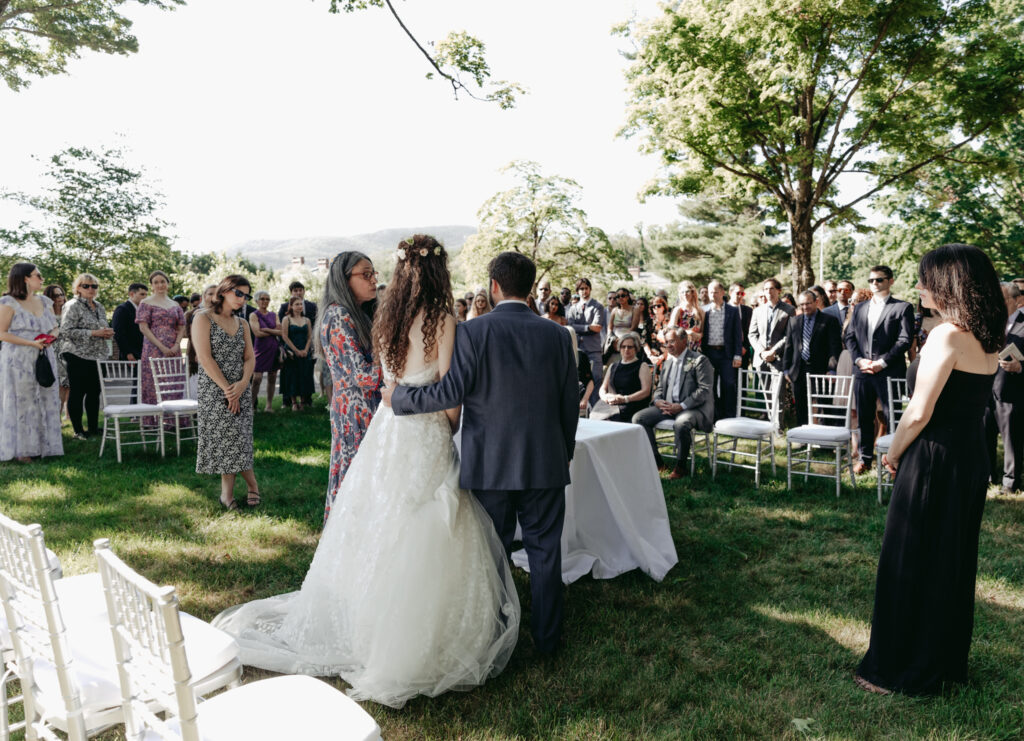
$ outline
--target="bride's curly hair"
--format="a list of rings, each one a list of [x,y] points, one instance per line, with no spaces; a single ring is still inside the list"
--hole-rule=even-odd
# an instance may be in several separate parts
[[[394,273],[386,288],[383,301],[376,313],[372,331],[374,355],[396,378],[402,375],[409,349],[409,332],[418,314],[423,311],[424,358],[428,358],[435,349],[439,325],[443,325],[444,316],[453,314],[454,308],[447,254],[443,246],[432,236],[417,234],[400,242],[396,254],[397,259]]]

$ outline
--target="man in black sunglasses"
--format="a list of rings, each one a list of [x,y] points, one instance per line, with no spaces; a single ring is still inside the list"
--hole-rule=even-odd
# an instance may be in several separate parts
[[[880,265],[871,269],[868,281],[872,294],[871,300],[857,304],[843,337],[846,348],[850,351],[854,365],[854,394],[860,432],[860,459],[854,466],[854,473],[860,473],[871,467],[874,452],[875,412],[880,401],[885,420],[889,413],[888,377],[902,378],[906,376],[906,352],[910,347],[913,335],[913,308],[910,303],[896,299],[889,294],[894,274],[889,266]]]

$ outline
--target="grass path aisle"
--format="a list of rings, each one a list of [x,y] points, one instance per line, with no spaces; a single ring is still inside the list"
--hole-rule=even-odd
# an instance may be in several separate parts
[[[567,588],[566,649],[552,665],[537,662],[526,627],[507,671],[478,690],[413,701],[399,712],[366,703],[388,739],[796,738],[1018,739],[1024,736],[1024,498],[989,497],[982,526],[976,619],[968,685],[940,699],[874,697],[855,688],[851,675],[867,645],[876,565],[885,516],[869,477],[837,500],[829,482],[821,480],[787,493],[783,474],[755,492],[747,472],[721,476],[713,485],[700,466],[694,484],[663,481],[679,562],[660,585],[637,571],[610,581],[581,580]],[[218,503],[218,478],[195,474],[192,443],[181,459],[128,450],[122,466],[112,456],[98,460],[98,441],[78,442],[65,435],[65,457],[32,465],[0,464],[0,510],[24,523],[39,522],[69,574],[94,570],[91,542],[109,536],[117,553],[153,581],[177,585],[184,609],[208,620],[230,604],[299,588],[319,536],[327,474],[330,430],[325,409],[256,416],[256,470],[264,500],[258,511],[228,515]],[[526,574],[515,573],[527,621],[529,606]],[[99,737],[105,741],[124,738],[113,730]],[[241,479],[235,495],[245,501]]]

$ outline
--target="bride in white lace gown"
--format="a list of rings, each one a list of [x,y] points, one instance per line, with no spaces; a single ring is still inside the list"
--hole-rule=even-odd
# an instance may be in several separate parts
[[[213,623],[238,638],[243,663],[277,672],[340,676],[352,685],[349,695],[398,708],[418,694],[434,696],[450,690],[468,690],[503,671],[517,642],[521,609],[503,548],[485,510],[470,493],[459,488],[459,461],[449,420],[458,420],[458,410],[397,418],[388,407],[380,406],[345,477],[300,591],[234,606],[217,617]],[[399,382],[406,386],[432,383],[447,371],[455,334],[445,250],[431,238],[417,236],[399,264],[374,328],[374,344],[381,347],[385,370],[402,365]],[[405,298],[415,305],[402,304],[402,286],[408,287],[417,279],[421,288]],[[385,345],[397,331],[408,340]],[[404,356],[396,360],[394,350],[407,345]],[[443,295],[432,299],[443,279]],[[416,311],[415,303],[427,300],[425,309]]]

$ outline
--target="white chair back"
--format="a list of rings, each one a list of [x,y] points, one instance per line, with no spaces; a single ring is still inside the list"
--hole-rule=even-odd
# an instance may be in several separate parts
[[[779,429],[779,392],[781,387],[782,375],[771,371],[749,370],[740,370],[738,381],[737,416],[745,417],[762,418],[766,419],[772,423],[774,429]]]
[[[115,360],[97,360],[101,388],[102,406],[115,405],[125,405],[136,403],[139,399],[139,384],[140,366],[139,361]]]
[[[908,386],[906,378],[901,378],[889,377],[888,382],[889,404],[889,432],[894,433],[899,422],[909,402],[908,390]]]
[[[158,405],[166,401],[190,398],[189,393],[187,362],[185,357],[180,355],[175,357],[153,357],[150,361]]]
[[[149,729],[162,738],[200,741],[197,723],[197,704],[192,686],[176,594],[174,587],[159,587],[130,568],[110,550],[109,539],[100,539],[94,545],[106,598],[122,690],[127,738],[140,740]],[[163,708],[173,708],[180,724],[180,733],[175,732],[151,709],[153,699]]]
[[[853,377],[845,375],[825,375],[809,374],[807,378],[808,416],[810,424],[840,426],[848,429],[850,425]]]
[[[71,655],[66,636],[66,627],[61,613],[41,527],[37,524],[25,526],[0,514],[0,591],[19,676],[21,680],[26,721],[33,729],[32,737],[57,738],[38,715],[35,705],[39,690],[34,680],[33,668],[37,660],[43,660],[54,667],[63,700],[68,737],[75,740],[87,738],[79,688],[70,671]]]

